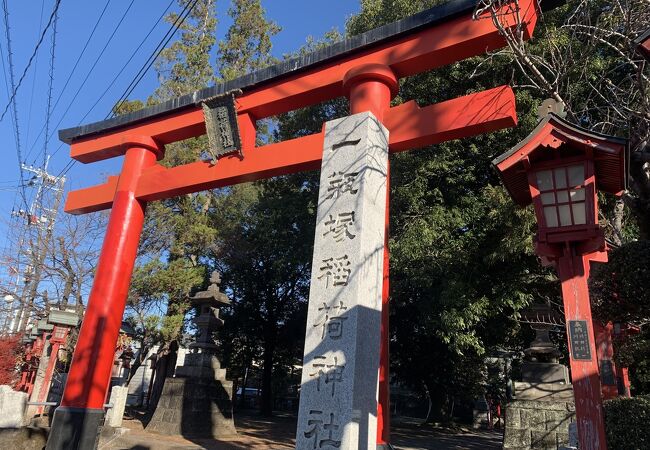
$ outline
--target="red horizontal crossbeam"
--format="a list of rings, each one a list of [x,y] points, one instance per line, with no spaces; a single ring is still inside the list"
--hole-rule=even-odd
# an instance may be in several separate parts
[[[324,136],[324,132],[246,150],[244,157],[230,156],[219,159],[215,165],[205,162],[196,162],[171,168],[157,165],[145,170],[139,180],[136,192],[137,199],[151,201],[214,188],[301,171],[317,169],[321,163]],[[492,131],[516,125],[515,99],[513,91],[507,85],[473,94],[421,108],[413,101],[391,108],[386,114],[384,122],[389,131],[390,152],[397,152]],[[109,177],[108,181],[101,185],[70,192],[67,198],[65,209],[68,213],[79,214],[107,209],[111,207],[118,177]]]
[[[434,26],[333,60],[262,85],[244,92],[237,100],[237,110],[239,114],[249,113],[257,120],[319,103],[326,100],[344,96],[343,78],[350,69],[367,64],[380,64],[390,67],[398,78],[417,74],[502,47],[505,43],[487,14],[474,21],[469,14]],[[196,107],[154,118],[134,125],[121,127],[96,136],[74,141],[71,146],[71,157],[83,163],[92,162],[121,155],[124,151],[122,139],[125,134],[149,136],[162,145],[204,134],[205,128],[202,110]],[[535,0],[521,0],[519,14],[526,38],[531,37],[537,18]],[[517,18],[510,5],[506,4],[499,17],[506,27],[517,26]]]

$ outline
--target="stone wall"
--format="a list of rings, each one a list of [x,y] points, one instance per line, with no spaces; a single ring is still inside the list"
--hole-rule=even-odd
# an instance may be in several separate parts
[[[503,445],[503,449],[518,450],[556,450],[560,447],[569,445],[569,424],[575,421],[575,407],[573,402],[565,402],[522,400],[516,400],[506,405],[506,426]]]

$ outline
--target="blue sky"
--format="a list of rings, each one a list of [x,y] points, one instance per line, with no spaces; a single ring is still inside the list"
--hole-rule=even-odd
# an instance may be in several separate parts
[[[58,102],[51,115],[50,136],[46,152],[53,154],[50,164],[50,173],[57,174],[69,163],[68,147],[58,141],[56,130],[75,126],[86,116],[81,123],[88,123],[103,119],[170,26],[162,20],[112,86],[107,88],[169,4],[171,0],[135,0],[120,26],[92,72],[88,75],[92,65],[130,4],[131,0],[111,0],[86,50],[73,73],[73,67],[106,4],[106,0],[61,0],[57,28],[52,103]],[[345,20],[360,8],[357,0],[330,0],[325,2],[314,0],[262,0],[268,17],[281,25],[282,30],[273,40],[273,54],[279,57],[300,47],[309,35],[319,37],[334,27],[343,32]],[[44,129],[48,97],[51,34],[48,33],[17,94],[18,122],[23,160],[30,164],[41,165],[45,148]],[[55,0],[7,0],[15,78],[17,82],[51,13]],[[0,124],[3,159],[0,168],[0,246],[4,248],[7,227],[11,226],[10,213],[20,199],[16,197],[19,175],[15,136],[10,110]],[[105,175],[118,172],[122,160],[116,159],[89,165],[75,164],[67,174],[66,191],[99,183]],[[4,63],[0,93],[0,113],[8,102],[9,71],[4,22],[0,19],[0,41]],[[152,68],[130,97],[145,99],[158,85]],[[230,1],[218,0],[218,38],[224,37],[230,22],[226,14]],[[87,81],[73,102],[73,97],[87,76]],[[106,95],[92,108],[105,89]],[[180,10],[175,1],[170,10]],[[70,81],[64,91],[64,85],[71,73]]]

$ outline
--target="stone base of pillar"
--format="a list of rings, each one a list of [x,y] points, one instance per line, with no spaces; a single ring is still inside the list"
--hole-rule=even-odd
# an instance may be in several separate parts
[[[46,447],[46,450],[93,450],[97,448],[99,437],[101,431],[105,413],[103,409],[89,409],[81,408],[59,407],[55,411]]]

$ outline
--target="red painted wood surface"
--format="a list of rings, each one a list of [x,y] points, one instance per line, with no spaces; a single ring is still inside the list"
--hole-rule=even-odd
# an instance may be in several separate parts
[[[172,168],[155,165],[145,170],[140,177],[136,191],[136,197],[141,200],[149,201],[162,199],[208,189],[212,189],[249,181],[306,170],[315,170],[320,167],[324,134],[320,133],[254,148],[254,129],[250,116],[239,116],[245,157],[229,156],[220,159],[215,165],[205,162],[196,162]],[[390,133],[390,150],[396,152],[475,135],[516,125],[515,97],[512,89],[507,85],[420,108],[413,100],[385,111],[384,123]],[[118,176],[112,176],[103,184],[70,192],[66,200],[65,212],[80,214],[111,208],[118,180]]]
[[[611,365],[613,375],[615,384],[613,385],[605,384],[605,380],[601,372],[601,386],[602,396],[604,400],[611,399],[618,396],[618,387],[616,378],[618,377],[619,371],[616,363],[614,359],[613,332],[613,325],[610,321],[605,325],[596,319],[593,324],[599,365],[602,368],[604,362]]]
[[[112,368],[116,342],[118,337],[144,219],[145,203],[134,197],[139,177],[143,170],[155,163],[157,150],[153,141],[144,139],[137,145],[130,139],[130,146],[127,150],[121,175],[118,181],[112,210],[94,280],[75,349],[62,400],[61,406],[102,410],[104,403]]]
[[[559,259],[557,265],[562,291],[567,329],[567,337],[571,349],[569,326],[569,321],[577,320],[586,321],[588,329],[589,345],[591,359],[587,361],[576,359],[571,355],[570,360],[571,376],[574,394],[579,442],[581,450],[607,450],[606,441],[597,355],[587,282],[589,274],[589,265],[592,255],[576,255],[567,250],[566,254]]]

